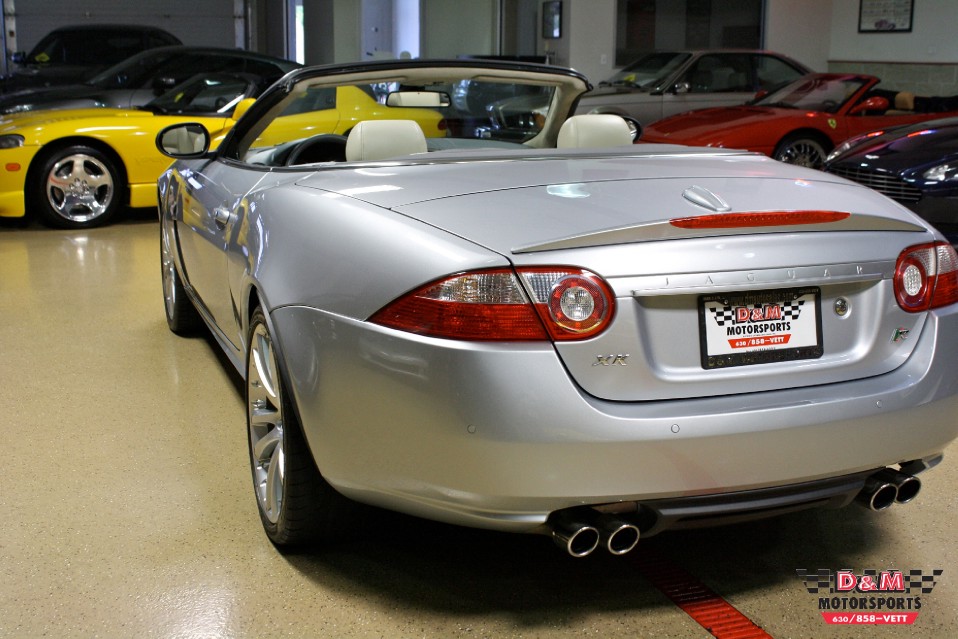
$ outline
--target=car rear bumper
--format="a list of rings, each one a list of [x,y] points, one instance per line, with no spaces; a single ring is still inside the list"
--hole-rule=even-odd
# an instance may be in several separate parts
[[[723,397],[653,402],[608,402],[586,395],[570,379],[550,345],[489,345],[423,338],[333,316],[305,307],[284,307],[271,314],[287,367],[287,374],[312,452],[324,477],[342,493],[357,500],[450,523],[521,532],[539,528],[552,512],[578,506],[713,496],[721,501],[737,493],[860,475],[901,462],[935,457],[958,435],[958,384],[951,361],[958,347],[958,307],[931,314],[910,358],[892,373],[845,383]]]

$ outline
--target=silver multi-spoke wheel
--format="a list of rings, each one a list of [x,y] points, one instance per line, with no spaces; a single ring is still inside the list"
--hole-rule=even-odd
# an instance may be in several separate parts
[[[173,317],[179,295],[176,284],[177,280],[176,266],[174,262],[172,250],[167,232],[161,230],[161,273],[166,314],[168,320]]]
[[[254,488],[263,515],[274,525],[278,522],[283,504],[286,473],[286,463],[284,441],[284,407],[275,352],[266,326],[261,323],[254,327],[251,338],[247,380],[248,418]]]
[[[190,334],[197,330],[202,324],[202,320],[193,303],[188,297],[176,268],[174,236],[172,228],[172,222],[161,219],[160,230],[161,276],[166,317],[170,330],[179,334]]]
[[[273,543],[282,546],[319,541],[331,541],[340,537],[351,527],[357,516],[356,505],[338,494],[322,477],[316,465],[283,380],[280,368],[281,357],[270,333],[265,313],[257,307],[250,317],[246,373],[250,462],[255,495],[264,529]]]
[[[114,193],[114,183],[112,175],[103,162],[94,157],[84,154],[74,154],[66,157],[55,163],[47,176],[45,192],[50,205],[59,215],[68,220],[78,222],[87,222],[104,214],[111,203]]]
[[[33,197],[43,221],[51,225],[68,228],[86,228],[107,224],[118,213],[125,187],[116,161],[100,150],[83,145],[53,149],[43,154],[43,163],[33,183]]]
[[[775,151],[774,159],[787,163],[810,168],[820,169],[824,164],[827,154],[823,145],[814,139],[802,137],[795,137],[784,140]]]

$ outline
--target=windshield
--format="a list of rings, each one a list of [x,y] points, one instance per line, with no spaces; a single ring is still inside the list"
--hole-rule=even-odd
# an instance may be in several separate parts
[[[690,58],[691,54],[684,52],[655,52],[647,55],[622,69],[607,80],[600,83],[600,86],[628,86],[646,90],[650,90],[660,85]]]
[[[229,115],[237,103],[245,97],[250,97],[256,90],[255,78],[237,74],[199,74],[184,82],[147,104],[144,108],[161,114],[190,114]]]
[[[175,51],[147,51],[127,59],[101,72],[89,79],[87,83],[102,89],[110,89],[141,86],[151,78],[157,68],[176,55]]]
[[[347,137],[362,123],[364,130],[382,131],[391,125],[399,129],[416,129],[423,140],[421,151],[452,151],[465,149],[555,145],[556,132],[585,86],[584,79],[551,70],[476,68],[466,65],[434,68],[422,63],[401,72],[386,70],[339,78],[306,75],[293,83],[287,94],[277,94],[278,88],[263,98],[273,105],[256,124],[237,136],[234,149],[225,151],[230,157],[256,164],[278,166],[347,161],[345,146]],[[377,140],[358,133],[364,144],[387,145],[393,133],[377,133]],[[390,121],[377,124],[370,121]]]
[[[859,77],[833,77],[807,76],[771,93],[754,103],[760,106],[780,107],[820,111],[828,113],[834,113],[865,84],[866,80]]]
[[[129,57],[142,49],[142,37],[139,32],[122,29],[91,31],[56,31],[43,38],[26,57],[27,63],[45,65],[65,65],[98,66],[114,64]]]

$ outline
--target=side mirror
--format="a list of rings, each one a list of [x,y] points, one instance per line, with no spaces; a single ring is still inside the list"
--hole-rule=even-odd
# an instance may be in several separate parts
[[[165,128],[158,133],[155,143],[159,151],[166,156],[177,159],[198,158],[203,156],[208,152],[210,145],[210,134],[204,126],[198,123],[180,123]]]
[[[873,96],[856,105],[849,111],[849,115],[854,115],[869,111],[876,111],[883,112],[888,110],[890,106],[890,102],[887,98],[878,96]]]
[[[173,87],[177,84],[176,78],[167,76],[160,76],[155,78],[152,84],[154,93],[157,96],[161,95]]]
[[[255,103],[255,98],[244,98],[235,106],[231,115],[231,119],[234,121],[238,121],[243,114]]]
[[[629,127],[633,142],[637,142],[641,138],[642,128],[640,122],[636,119],[630,116],[621,116],[626,122]]]

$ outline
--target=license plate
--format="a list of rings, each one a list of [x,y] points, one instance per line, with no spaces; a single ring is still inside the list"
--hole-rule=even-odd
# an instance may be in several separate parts
[[[714,294],[699,296],[701,358],[703,369],[712,369],[805,359],[818,359],[823,355],[820,304],[821,294],[818,287],[783,289]]]

